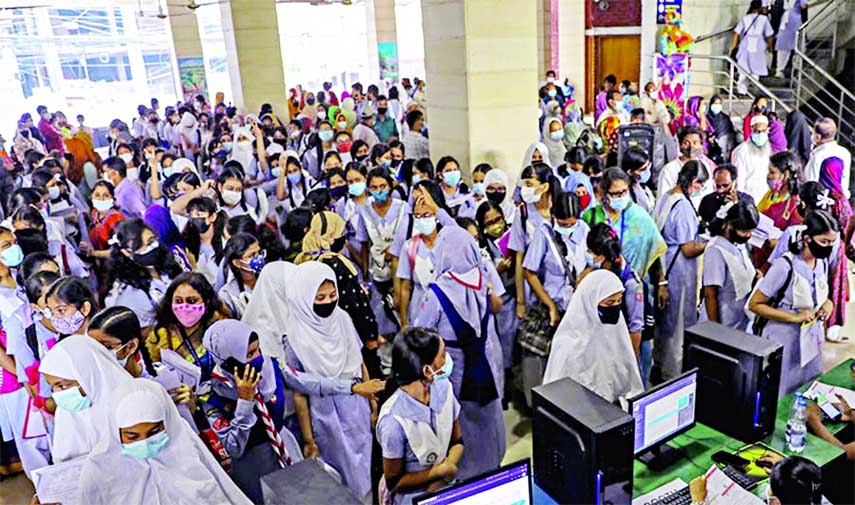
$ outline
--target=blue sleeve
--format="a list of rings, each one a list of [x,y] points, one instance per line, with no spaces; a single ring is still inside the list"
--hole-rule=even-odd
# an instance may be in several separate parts
[[[634,277],[625,283],[625,294],[627,307],[628,317],[627,325],[630,332],[641,332],[644,325],[644,295],[642,286]]]
[[[702,286],[713,286],[722,287],[725,285],[727,274],[727,266],[721,250],[717,247],[706,248],[704,257],[704,261],[702,277]]]
[[[390,255],[400,258],[402,254],[406,255],[405,247],[408,239],[407,232],[410,227],[409,222],[412,218],[411,212],[405,212],[401,219],[401,222],[398,224],[393,242],[390,247],[389,250]]]
[[[508,247],[509,250],[517,252],[526,252],[526,232],[522,212],[518,212],[511,226],[511,233],[509,238]]]
[[[309,396],[316,396],[321,397],[339,395],[351,395],[353,382],[347,380],[327,377],[314,373],[301,371],[286,365],[283,369],[283,375],[286,386],[290,389]]]
[[[695,240],[698,229],[697,219],[688,202],[681,202],[677,206],[670,214],[665,229],[669,245],[682,245]]]
[[[779,258],[773,262],[766,274],[760,282],[757,289],[766,296],[770,298],[776,295],[784,285],[788,274],[792,266],[783,258]]]
[[[482,262],[486,271],[487,277],[487,281],[492,284],[494,295],[500,297],[505,296],[506,292],[501,276],[498,273],[496,267],[493,262],[485,259]]]
[[[367,229],[364,220],[365,219],[363,213],[360,211],[358,214],[357,224],[355,232],[355,240],[360,243],[364,243],[368,242],[369,238]]]
[[[6,352],[15,358],[16,374],[20,382],[24,383],[28,381],[25,370],[33,364],[36,359],[26,341],[26,336],[24,327],[22,322],[17,314],[12,314],[10,317],[2,319],[2,328],[6,335]]]
[[[378,441],[381,447],[383,459],[403,459],[406,453],[407,443],[406,435],[403,429],[391,414],[387,414],[380,419],[377,424],[376,429]]]
[[[775,247],[767,260],[770,264],[785,254],[788,250],[791,232],[789,227],[783,231],[777,242]]]
[[[531,241],[525,254],[522,266],[526,269],[537,273],[544,262],[544,258],[548,251],[547,239],[544,233],[539,232],[534,234],[534,236]]]
[[[398,261],[397,270],[395,274],[396,278],[410,280],[412,280],[413,274],[410,262],[409,253],[409,249],[411,245],[411,241],[409,240],[404,242],[400,248],[400,253],[398,256]],[[399,232],[402,227],[399,227]]]

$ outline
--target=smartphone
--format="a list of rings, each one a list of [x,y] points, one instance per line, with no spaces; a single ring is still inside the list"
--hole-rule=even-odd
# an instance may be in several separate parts
[[[738,469],[742,469],[749,465],[750,461],[737,455],[729,453],[725,451],[718,451],[712,455],[711,459],[715,462],[719,464],[729,465]]]
[[[236,358],[230,357],[223,361],[222,367],[225,371],[233,375],[236,368],[237,370],[237,376],[242,378],[244,374],[244,370],[247,364],[239,362]]]
[[[818,405],[827,418],[833,421],[837,421],[840,419],[841,413],[832,403],[826,400]]]

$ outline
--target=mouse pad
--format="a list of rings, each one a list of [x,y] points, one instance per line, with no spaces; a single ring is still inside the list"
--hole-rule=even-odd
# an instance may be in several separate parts
[[[751,477],[762,479],[768,478],[771,473],[772,467],[780,461],[785,458],[785,455],[762,443],[755,443],[743,447],[736,452],[736,455],[750,461],[749,465],[743,470],[745,474]]]

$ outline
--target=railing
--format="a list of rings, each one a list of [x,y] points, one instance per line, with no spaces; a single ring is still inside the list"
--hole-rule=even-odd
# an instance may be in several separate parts
[[[809,4],[809,10],[808,21],[804,22],[799,28],[797,32],[797,46],[803,53],[809,57],[816,56],[809,51],[807,46],[809,41],[818,38],[827,38],[830,32],[831,38],[831,62],[835,61],[837,38],[837,25],[839,20],[837,15],[841,4],[838,0],[829,0],[822,8],[817,11],[813,11],[814,6]]]
[[[855,94],[849,91],[831,75],[803,53],[800,49],[796,48],[793,52],[793,74],[795,107],[804,111],[810,111],[816,117],[828,116],[836,121],[839,135],[842,141],[850,146],[855,146]],[[810,101],[811,97],[826,103],[825,110],[820,110]]]

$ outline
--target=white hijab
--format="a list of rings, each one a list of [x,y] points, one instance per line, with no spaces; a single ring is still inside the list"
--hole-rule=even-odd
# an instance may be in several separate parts
[[[126,505],[197,503],[216,503],[247,504],[251,503],[217,462],[198,436],[181,417],[168,394],[158,383],[144,379],[134,379],[117,386],[111,402],[106,428],[110,435],[101,441],[82,469],[80,477],[81,502],[94,505],[119,503]],[[164,421],[168,442],[156,457],[144,460],[122,454],[119,429],[140,423]]]
[[[233,148],[231,154],[230,159],[240,162],[245,175],[250,169],[253,158],[253,154],[255,150],[255,138],[248,126],[238,126],[234,128],[233,139]],[[238,138],[243,135],[249,142],[250,147],[246,150],[241,150],[238,144]]]
[[[198,130],[197,121],[194,115],[188,111],[185,111],[181,117],[179,124],[179,132],[185,135],[188,143],[192,145],[198,145],[197,130]]]
[[[616,293],[625,291],[621,281],[615,274],[606,270],[596,270],[585,277],[574,294],[565,314],[557,328],[543,380],[544,384],[568,377],[581,384],[611,402],[618,400],[623,404],[625,399],[644,391],[636,359],[632,348],[628,329],[622,313],[617,324],[607,325],[601,322],[598,315],[598,305],[604,299]]]
[[[328,266],[320,262],[310,261],[299,265],[293,271],[291,288],[287,293],[289,312],[287,317],[288,339],[297,357],[307,372],[317,373],[327,377],[351,378],[361,377],[362,369],[361,343],[349,315],[338,306],[329,317],[323,318],[315,314],[313,306],[317,290],[325,281],[336,282],[334,271]]]
[[[289,308],[287,300],[288,287],[292,284],[291,278],[297,266],[292,263],[283,261],[277,261],[266,264],[257,280],[251,299],[244,312],[241,320],[257,332],[262,352],[265,356],[278,359],[281,363],[285,363],[282,337],[288,334],[287,325]]]
[[[558,117],[551,117],[544,122],[542,133],[542,141],[548,150],[548,159],[545,155],[544,158],[552,168],[558,167],[564,163],[564,158],[567,151],[563,141],[564,129],[562,122]],[[559,140],[552,140],[550,133],[550,127],[552,123],[558,123],[560,127],[560,131],[563,137]]]
[[[531,165],[534,151],[537,150],[541,154],[543,162],[549,164],[549,150],[545,144],[541,142],[535,142],[530,145],[527,150],[523,161],[522,168],[523,169]]]
[[[511,188],[508,175],[502,170],[498,168],[494,168],[486,173],[483,182],[486,188],[493,184],[499,184],[504,186],[506,190],[506,194],[504,200],[500,203],[504,216],[505,220],[509,225],[514,221],[516,208],[512,200],[513,187]]]
[[[108,435],[106,428],[109,408],[116,387],[132,380],[131,376],[105,347],[88,336],[78,335],[65,338],[55,345],[45,356],[40,365],[40,372],[65,379],[76,380],[91,402],[91,408],[78,412],[70,412],[58,407],[56,411],[53,444],[51,448],[54,461],[64,461],[87,454],[100,440]]]

